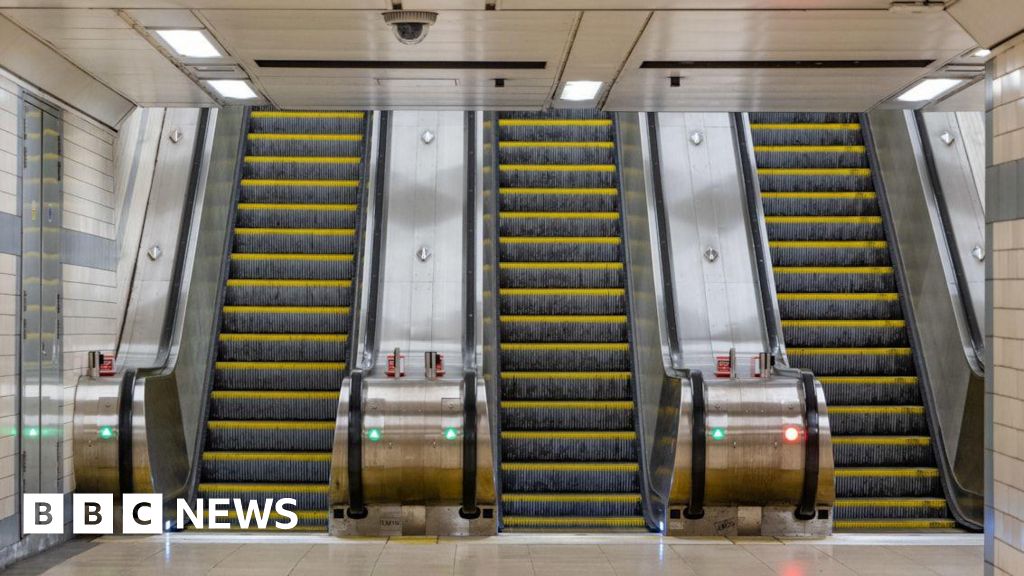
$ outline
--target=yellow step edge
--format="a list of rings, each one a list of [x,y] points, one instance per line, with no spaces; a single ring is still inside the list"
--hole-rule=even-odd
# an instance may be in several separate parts
[[[335,420],[325,421],[283,421],[261,420],[210,420],[207,424],[208,429],[219,430],[301,430],[308,431],[317,430],[326,431],[335,429],[336,425]]]
[[[883,446],[927,446],[931,444],[931,439],[927,436],[833,436],[832,441],[833,445]]]
[[[834,520],[833,527],[839,530],[905,530],[956,529],[956,522],[951,519],[938,519],[934,520],[920,519],[874,519],[870,520]]]
[[[349,314],[351,307],[331,306],[223,306],[223,312],[227,314],[338,314]]]
[[[498,125],[503,127],[524,126],[552,126],[556,127],[579,126],[586,126],[590,127],[599,126],[612,126],[612,119],[499,119]]]
[[[893,267],[774,267],[773,272],[777,274],[856,274],[885,275],[894,273]]]
[[[647,526],[643,517],[592,517],[588,516],[572,517],[510,516],[503,516],[503,524],[508,527],[542,527],[558,528],[581,527],[626,528],[642,528]]]
[[[563,269],[586,270],[620,270],[624,269],[624,264],[617,262],[511,262],[501,262],[498,269]]]
[[[219,340],[223,342],[348,342],[348,334],[316,334],[280,333],[220,333]]]
[[[287,179],[243,179],[240,184],[244,187],[279,186],[284,187],[292,186],[315,187],[327,187],[350,188],[358,187],[360,183],[358,180],[333,180]]]
[[[781,322],[783,327],[826,328],[844,328],[848,327],[857,328],[902,328],[906,326],[905,320],[784,320]]]
[[[363,119],[365,116],[365,112],[338,111],[254,111],[250,113],[252,118],[274,118],[278,119],[289,118],[305,118],[328,119]]]
[[[326,493],[330,490],[328,484],[299,484],[287,483],[283,484],[255,483],[201,483],[198,487],[199,493],[226,492],[280,492],[309,494]]]
[[[913,376],[830,376],[826,377],[817,377],[818,381],[824,385],[856,384],[877,385],[917,385],[919,382],[917,377]]]
[[[358,142],[363,140],[363,134],[304,134],[282,133],[252,133],[248,135],[248,140],[300,141],[335,141]]]
[[[886,507],[909,508],[945,508],[946,504],[946,500],[939,498],[912,498],[837,498],[835,502],[835,506],[840,508],[861,507]]]
[[[858,300],[881,301],[895,301],[899,300],[899,293],[780,293],[776,295],[778,300]]]
[[[353,212],[357,210],[357,204],[308,204],[286,203],[239,203],[237,206],[239,210],[253,211],[258,210],[269,210],[292,211],[308,210],[317,211],[332,211]]]
[[[886,249],[889,244],[885,241],[769,241],[769,248],[813,249]]]
[[[555,379],[578,380],[627,380],[631,378],[631,373],[627,372],[549,372],[539,371],[535,372],[519,371],[505,371],[501,372],[501,379]]]
[[[763,176],[847,176],[866,177],[871,175],[871,170],[867,168],[761,168],[757,170],[757,174]]]
[[[852,130],[858,130],[861,128],[859,123],[751,123],[750,128],[754,130]]]
[[[501,350],[510,351],[606,351],[610,352],[621,351],[626,351],[630,348],[628,343],[500,343]]]
[[[336,391],[249,391],[219,390],[211,392],[210,398],[222,400],[241,399],[264,400],[336,400],[340,393]]]
[[[876,478],[887,477],[939,478],[939,472],[937,468],[835,468],[835,477],[874,477]]]
[[[240,261],[275,260],[302,261],[322,261],[327,262],[350,261],[354,261],[354,254],[307,254],[285,253],[232,253],[230,256],[231,260]]]
[[[361,162],[361,157],[329,156],[244,156],[244,163],[275,163],[298,164],[357,164]]]
[[[577,493],[503,493],[501,497],[504,502],[554,502],[577,503],[628,503],[639,502],[642,497],[638,494],[599,494]]]
[[[769,224],[862,224],[867,225],[882,224],[882,219],[878,216],[767,216],[764,221]]]
[[[500,188],[499,193],[504,194],[543,195],[548,194],[571,195],[585,195],[608,196],[614,196],[618,194],[617,188]]]
[[[619,219],[620,214],[616,212],[508,212],[504,211],[499,214],[500,218],[517,219],[568,219],[615,220]]]
[[[505,244],[593,244],[616,245],[621,244],[621,238],[616,237],[541,237],[500,237],[499,242]]]
[[[875,199],[877,197],[876,193],[872,191],[852,192],[797,192],[782,191],[778,192],[762,192],[762,198],[769,199],[842,199],[865,200]]]
[[[351,287],[353,281],[349,280],[304,280],[282,279],[277,280],[273,279],[229,279],[226,286],[233,287],[294,287],[317,288],[332,288],[336,287],[343,288]]]
[[[522,409],[568,409],[591,410],[631,410],[635,407],[632,401],[502,401],[499,406],[503,409],[511,410]]]
[[[612,164],[588,164],[572,165],[550,164],[503,164],[499,166],[499,171],[521,171],[530,172],[545,171],[562,172],[566,171],[577,172],[616,172],[616,166]]]
[[[625,289],[585,288],[503,288],[499,290],[499,296],[593,296],[616,297],[625,295]]]
[[[202,453],[203,460],[218,461],[293,461],[316,462],[329,462],[332,456],[330,452],[243,452],[211,451]]]
[[[500,435],[501,439],[514,440],[636,440],[636,433],[631,431],[503,431]]]
[[[630,462],[513,462],[502,462],[501,469],[507,471],[572,472],[635,472],[639,470],[638,464]]]
[[[926,412],[923,406],[898,406],[885,405],[881,406],[828,406],[828,413],[833,415],[838,414],[901,414],[922,415]]]
[[[755,152],[798,153],[866,153],[866,147],[857,145],[850,146],[840,145],[829,146],[825,145],[758,145],[754,147]]]
[[[843,355],[866,356],[907,356],[911,355],[911,348],[888,347],[869,348],[867,347],[860,347],[858,348],[788,348],[787,353],[791,355]]]
[[[346,363],[342,362],[230,362],[218,361],[215,365],[216,369],[225,370],[313,370],[317,371],[336,370],[344,370]]]
[[[587,148],[610,149],[614,148],[614,142],[606,141],[570,141],[564,142],[542,141],[503,141],[499,143],[499,148]]]
[[[501,315],[499,318],[501,322],[516,323],[569,323],[574,322],[579,323],[602,324],[618,324],[625,323],[628,318],[624,315],[582,315],[578,316],[570,315]]]
[[[349,228],[235,228],[235,235],[279,235],[294,236],[303,235],[326,236],[355,236],[355,229]]]

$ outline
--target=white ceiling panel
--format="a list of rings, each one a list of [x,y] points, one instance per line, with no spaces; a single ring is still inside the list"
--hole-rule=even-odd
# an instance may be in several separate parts
[[[498,0],[498,9],[513,10],[574,9],[579,10],[772,10],[786,9],[791,10],[874,9],[887,10],[892,0],[703,0]]]
[[[205,106],[213,104],[212,99],[113,10],[99,10],[11,9],[1,11],[6,16],[47,43],[83,70],[137,104],[158,104],[170,106],[194,105]]]

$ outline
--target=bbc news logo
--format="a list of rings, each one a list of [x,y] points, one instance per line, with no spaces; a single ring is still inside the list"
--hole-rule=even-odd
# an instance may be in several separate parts
[[[176,527],[181,528],[188,526],[198,529],[215,530],[228,530],[235,526],[243,528],[290,530],[298,525],[298,516],[295,510],[297,501],[293,498],[254,500],[219,498],[197,499],[193,505],[189,500],[179,498],[176,502]],[[114,534],[114,521],[117,514],[113,494],[73,494],[71,516],[73,534],[104,535]],[[124,494],[122,498],[121,523],[123,534],[161,534],[171,523],[165,523],[163,496],[159,494]],[[23,500],[23,531],[27,534],[63,534],[65,525],[65,502],[63,494],[25,494]]]

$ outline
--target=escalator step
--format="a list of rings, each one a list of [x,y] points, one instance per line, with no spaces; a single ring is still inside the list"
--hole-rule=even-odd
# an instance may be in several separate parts
[[[503,462],[501,466],[502,487],[505,492],[538,493],[563,492],[598,493],[606,492],[623,493],[634,493],[639,491],[639,468],[635,462],[614,463],[566,462],[531,462],[527,463]]]
[[[503,261],[538,262],[621,262],[621,239],[617,237],[576,237],[500,237],[499,242],[499,258]]]
[[[258,306],[342,306],[347,307],[352,304],[353,292],[351,280],[291,279],[228,279],[225,301],[225,305]]]
[[[623,315],[542,315],[536,316],[514,315],[501,315],[500,320],[500,329],[503,342],[587,342],[600,343],[623,342],[628,340],[628,330],[627,317]]]
[[[924,530],[956,530],[956,523],[953,519],[938,518],[936,519],[872,519],[850,520],[836,520],[833,525],[836,530],[853,531],[860,530],[890,532],[899,531],[918,532]]]
[[[327,483],[329,478],[331,452],[219,452],[207,451],[202,454],[202,477],[204,482],[272,482]]]
[[[348,333],[351,322],[351,309],[347,307],[246,306],[227,306],[223,308],[222,331],[230,333],[304,333],[315,334]]]
[[[908,376],[914,374],[914,364],[910,348],[787,348],[787,354],[792,364],[807,369],[819,376],[846,375],[883,375]]]
[[[363,134],[344,133],[332,134],[315,134],[301,133],[297,134],[279,133],[253,133],[248,135],[248,150],[251,155],[258,156],[278,156],[355,157],[361,155],[363,147]]]
[[[938,470],[934,468],[839,468],[835,471],[836,489],[837,497],[843,498],[866,497],[891,497],[895,495],[902,497],[927,497],[943,493]]]
[[[243,179],[241,183],[239,202],[243,203],[256,204],[352,204],[358,202],[359,192],[359,180],[261,179]]]
[[[578,519],[586,524],[586,518],[605,517],[638,517],[642,522],[641,509],[641,498],[639,494],[570,494],[504,493],[502,497],[503,510],[506,516],[524,516],[539,517],[542,521],[559,517],[582,517]]]
[[[775,146],[765,145],[758,145],[754,147],[757,166],[762,169],[785,168],[799,168],[807,166],[813,166],[820,168],[840,169],[847,168],[868,168],[868,163],[863,146],[824,146],[790,145]]]
[[[500,314],[505,315],[592,315],[607,314],[620,315],[626,312],[626,294],[623,288],[503,288],[499,290],[500,302]]]
[[[338,390],[345,368],[345,362],[230,362],[218,361],[215,366],[215,388],[226,390]]]
[[[767,168],[758,170],[759,180],[762,192],[827,192],[840,190],[845,191],[870,191],[875,189],[869,168],[817,168],[799,169],[789,168]]]
[[[625,285],[624,266],[619,262],[502,262],[499,267],[499,287],[507,288],[621,288]]]
[[[331,228],[353,229],[358,225],[357,204],[258,203],[241,203],[237,205],[236,224],[239,228],[312,228],[316,229]]]
[[[608,188],[616,185],[616,168],[614,164],[589,165],[515,164],[500,164],[499,169],[499,186],[505,188],[525,188],[544,187],[567,188]]]
[[[620,235],[620,215],[616,212],[518,212],[504,211],[499,214],[499,233],[504,237],[611,237]]]
[[[307,280],[346,280],[352,277],[355,271],[354,254],[231,254],[230,271],[232,278],[239,280],[253,279],[260,280],[284,280],[301,278]]]
[[[921,405],[922,401],[917,377],[911,376],[898,377],[886,376],[865,377],[861,376],[834,376],[817,378],[822,383],[828,405]]]
[[[813,214],[819,216],[879,216],[880,212],[875,191],[849,192],[783,192],[766,192],[762,193],[763,208],[766,216],[800,216]]]
[[[628,343],[502,343],[500,347],[501,353],[501,370],[518,371],[535,371],[556,368],[567,371],[624,371],[629,369],[630,357]]]
[[[328,484],[306,484],[296,483],[274,484],[234,483],[202,484],[198,485],[198,492],[202,498],[207,499],[215,498],[236,499],[243,501],[242,505],[248,509],[252,501],[261,509],[265,500],[276,501],[283,498],[294,498],[296,502],[294,508],[298,510],[325,510],[329,509]]]
[[[780,266],[772,268],[778,293],[895,293],[897,288],[893,268],[889,266],[875,267],[785,267]]]
[[[266,419],[291,421],[304,420],[321,420],[333,422],[336,418],[339,395],[336,391],[227,391],[213,391],[210,398],[210,420],[262,420]]]
[[[786,320],[844,320],[848,319],[879,320],[896,320],[902,318],[902,307],[897,293],[781,293],[777,294],[780,313]]]
[[[270,111],[253,111],[250,116],[250,132],[255,133],[298,134],[361,134],[364,128],[365,112],[332,112]]]
[[[785,267],[809,267],[818,266],[841,267],[875,267],[891,265],[888,243],[884,241],[785,241],[769,240],[769,246],[773,263]]]
[[[749,114],[751,123],[775,123],[779,124],[788,123],[799,123],[803,124],[810,123],[859,123],[859,114],[850,112],[758,112]]]
[[[521,430],[571,430],[575,431],[594,430],[606,431],[611,430],[623,431],[632,429],[634,422],[634,404],[630,401],[519,401],[503,400],[500,405],[502,412],[502,430],[512,431]]]
[[[347,157],[277,156],[246,156],[243,161],[243,178],[248,179],[300,179],[323,180],[358,180],[361,175],[361,158],[355,156]]]
[[[501,376],[501,398],[508,400],[628,400],[632,398],[631,375],[628,371],[614,372],[546,372],[502,371]]]
[[[939,519],[949,517],[946,502],[943,498],[862,498],[838,499],[835,503],[835,520],[864,519]]]
[[[851,435],[897,435],[902,436],[927,435],[928,429],[923,406],[829,406],[829,416],[833,432],[836,436]]]
[[[836,467],[865,466],[871,467],[894,466],[935,467],[934,454],[929,436],[833,436],[832,441]]]
[[[880,237],[883,233],[881,217],[877,216],[767,216],[765,219],[769,236],[774,241],[812,241],[819,242],[871,240]]]
[[[904,347],[910,345],[904,320],[783,320],[782,324],[786,345],[798,348],[826,346],[834,342],[841,342],[852,347]]]
[[[275,421],[271,420],[255,421],[221,421],[208,421],[207,430],[207,450],[227,452],[246,450],[278,452],[292,451],[311,452],[329,452],[332,446],[335,430],[335,421]]]
[[[504,141],[499,144],[499,161],[503,164],[549,164],[564,165],[597,164],[607,165],[614,164],[615,158],[614,142],[608,141],[537,141],[515,142]]]
[[[221,333],[217,347],[218,357],[223,362],[255,362],[271,357],[277,362],[333,362],[346,358],[348,346],[347,335],[341,334],[239,334]]]
[[[635,461],[637,457],[636,448],[636,434],[632,431],[563,431],[502,431],[501,436],[502,453],[507,461],[579,461],[602,462]]]
[[[614,212],[618,210],[618,192],[616,188],[523,188],[500,188],[499,207],[500,211],[531,212],[544,210],[574,212]]]
[[[237,253],[319,254],[353,254],[356,247],[355,229],[315,228],[236,228],[232,250]]]
[[[754,146],[775,146],[779,145],[790,146],[855,146],[864,145],[864,140],[859,123],[851,122],[841,122],[837,123],[829,122],[806,124],[783,122],[766,122],[762,123],[752,123],[751,130]]]
[[[505,526],[509,528],[524,528],[541,530],[548,529],[556,530],[575,529],[590,529],[607,530],[644,528],[646,525],[643,517],[639,516],[613,517],[548,517],[526,516],[505,516],[503,520]]]

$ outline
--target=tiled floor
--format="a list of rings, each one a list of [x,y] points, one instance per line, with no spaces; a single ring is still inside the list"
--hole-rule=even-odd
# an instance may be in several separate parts
[[[607,535],[510,535],[478,539],[367,539],[343,540],[322,536],[177,535],[141,538],[106,537],[88,542],[80,540],[14,565],[4,573],[13,576],[151,576],[155,575],[268,576],[332,575],[407,576],[461,575],[538,576],[645,576],[661,574],[683,576],[982,576],[982,543],[980,535],[896,536],[868,536],[848,535],[813,541],[782,541],[771,539],[683,539],[644,535]]]

